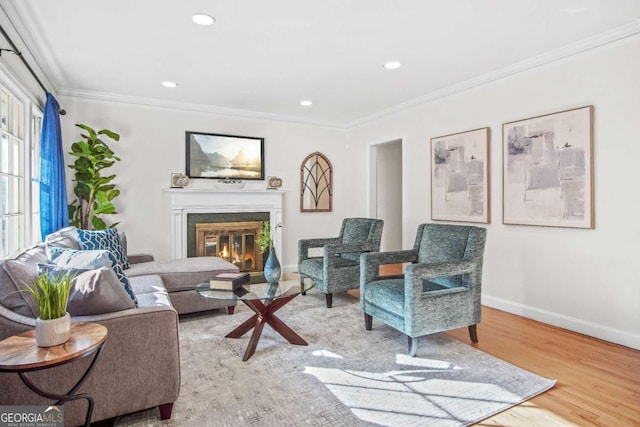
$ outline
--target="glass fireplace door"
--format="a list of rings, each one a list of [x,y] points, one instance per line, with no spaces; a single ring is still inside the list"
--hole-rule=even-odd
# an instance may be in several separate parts
[[[238,267],[240,271],[246,271],[250,272],[263,270],[263,258],[258,245],[256,243],[257,235],[261,232],[262,222],[241,222],[237,223],[216,223],[196,224],[196,230],[197,236],[196,240],[198,256],[217,256],[233,264]]]

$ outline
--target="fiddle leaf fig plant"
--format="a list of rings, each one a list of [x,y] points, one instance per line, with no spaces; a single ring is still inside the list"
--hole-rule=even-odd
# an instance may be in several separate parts
[[[108,129],[97,131],[84,124],[75,124],[86,132],[81,134],[83,140],[73,143],[69,154],[77,158],[69,167],[75,171],[73,182],[75,182],[74,193],[76,199],[68,205],[70,223],[78,228],[100,230],[115,227],[117,223],[109,225],[102,219],[100,215],[110,215],[118,213],[112,201],[121,193],[112,182],[116,175],[103,176],[103,170],[110,168],[117,162],[121,160],[99,136],[103,135],[115,141],[119,141],[120,135]]]

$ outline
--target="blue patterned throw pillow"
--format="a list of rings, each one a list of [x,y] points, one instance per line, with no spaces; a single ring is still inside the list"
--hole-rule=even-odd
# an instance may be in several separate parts
[[[77,229],[79,243],[82,250],[107,250],[114,254],[115,258],[122,268],[124,270],[130,267],[125,250],[116,228],[110,228],[112,229],[100,230],[87,230]]]
[[[77,250],[52,246],[47,246],[47,254],[50,262],[62,267],[90,270],[102,267],[108,267],[112,268],[118,279],[137,307],[138,304],[137,299],[122,268],[112,253],[107,250]]]

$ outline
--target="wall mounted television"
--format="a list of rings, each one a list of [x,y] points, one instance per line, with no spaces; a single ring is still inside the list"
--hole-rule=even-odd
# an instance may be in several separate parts
[[[264,180],[264,138],[231,135],[186,131],[186,176],[193,178],[256,180]]]

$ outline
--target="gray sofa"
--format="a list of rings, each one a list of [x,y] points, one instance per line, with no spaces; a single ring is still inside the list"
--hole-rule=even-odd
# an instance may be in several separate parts
[[[217,258],[179,260],[168,262],[155,262],[151,256],[131,256],[132,267],[125,270],[139,307],[114,312],[85,316],[72,316],[73,323],[83,321],[100,323],[108,328],[108,337],[94,371],[78,392],[91,393],[95,403],[92,421],[98,421],[149,408],[159,406],[162,419],[170,418],[173,403],[178,397],[180,386],[180,367],[178,325],[178,314],[223,307],[228,304],[212,304],[206,299],[196,294],[193,288],[196,283],[209,278],[217,271],[236,271],[235,266]],[[0,260],[0,340],[34,328],[35,320],[32,308],[16,290],[24,280],[17,272],[37,271],[37,264],[48,263],[44,244],[39,244]],[[28,374],[30,378],[43,389],[53,392],[66,393],[85,371],[90,361],[90,357],[65,365]],[[22,383],[16,374],[0,373],[0,405],[43,405],[53,403],[36,395]],[[65,402],[65,425],[83,425],[86,411],[86,400]],[[51,244],[74,247],[73,236],[58,233],[47,238]]]
[[[197,284],[212,278],[214,273],[221,272],[237,272],[238,268],[232,264],[220,258],[214,257],[195,257],[162,262],[153,261],[153,257],[148,255],[128,257],[135,262],[124,273],[130,278],[152,275],[160,276],[173,306],[179,314],[183,314],[222,308],[226,308],[229,314],[233,313],[236,303],[235,301],[214,300],[210,298],[205,298],[195,292],[195,288]]]
[[[127,257],[132,266],[124,271],[128,278],[152,275],[159,275],[171,301],[171,304],[179,314],[183,314],[216,309],[226,307],[230,315],[237,304],[233,301],[221,301],[203,297],[195,292],[195,286],[199,283],[209,280],[216,272],[238,272],[238,267],[220,258],[214,257],[194,257],[161,262],[155,261],[153,256],[148,254],[129,254]],[[46,237],[47,244],[75,249],[80,248],[75,227],[68,227]],[[125,234],[121,232],[120,236],[126,251],[127,241]]]

